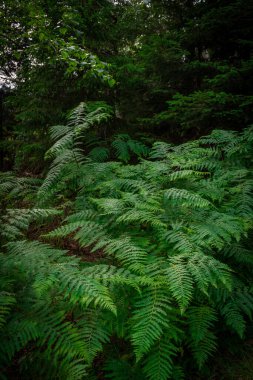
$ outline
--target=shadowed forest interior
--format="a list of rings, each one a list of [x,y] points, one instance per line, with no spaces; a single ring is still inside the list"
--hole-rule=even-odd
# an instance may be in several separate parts
[[[253,37],[253,0],[3,0],[0,4],[0,195],[1,219],[0,242],[0,380],[253,380]]]

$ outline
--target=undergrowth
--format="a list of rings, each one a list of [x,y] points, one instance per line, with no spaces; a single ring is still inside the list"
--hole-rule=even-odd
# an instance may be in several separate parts
[[[176,146],[163,142],[155,142],[151,147],[126,135],[115,136],[113,140],[102,143],[90,138],[90,131],[106,123],[111,116],[110,108],[104,104],[94,108],[82,103],[69,116],[68,125],[51,127],[51,133],[54,143],[45,156],[53,162],[43,182],[29,178],[18,178],[12,173],[2,173],[0,190],[3,198],[2,241],[0,292],[1,378],[9,379],[14,368],[25,379],[116,379],[160,380],[203,379],[234,379],[235,372],[245,380],[252,372],[246,353],[251,353],[253,298],[252,274],[253,270],[252,231],[252,168],[253,134],[252,127],[240,132],[216,130],[210,135],[195,141]],[[85,260],[81,253],[88,248],[92,256],[100,255],[100,260]],[[231,366],[221,367],[218,360],[221,355],[231,361]],[[66,238],[73,243],[76,249],[63,250],[62,246]],[[34,241],[30,226],[42,232]],[[236,360],[236,370],[231,370]],[[54,222],[58,218],[56,229]]]

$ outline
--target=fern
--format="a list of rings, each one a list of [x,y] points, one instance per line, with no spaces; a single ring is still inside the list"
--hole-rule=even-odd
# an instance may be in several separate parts
[[[52,209],[39,209],[8,209],[6,213],[2,218],[3,224],[3,228],[1,232],[1,235],[9,240],[14,240],[24,235],[24,233],[28,228],[31,222],[41,222],[44,220],[61,214],[62,212],[59,210],[51,208]]]
[[[213,352],[216,348],[216,338],[214,334],[211,330],[214,325],[214,323],[217,319],[215,311],[212,308],[204,306],[196,306],[198,307],[191,306],[187,312],[187,316],[189,321],[189,328],[190,338],[189,343],[192,350],[197,363],[199,367],[203,366],[203,365],[207,359]]]
[[[28,177],[19,177],[13,172],[0,172],[0,196],[4,199],[8,200],[8,201],[20,199],[24,200],[25,199],[32,201],[32,197],[37,194],[38,188],[41,184],[42,180],[36,178]]]
[[[55,144],[50,148],[46,154],[46,158],[54,158],[54,159],[47,177],[39,191],[38,194],[40,201],[44,199],[47,200],[54,192],[57,187],[57,182],[64,180],[69,174],[74,172],[74,178],[78,177],[78,171],[80,164],[84,159],[82,152],[79,147],[80,143],[84,138],[90,128],[95,125],[108,120],[111,116],[111,112],[110,108],[104,105],[91,110],[88,104],[80,103],[81,104],[71,112],[68,117],[68,124],[65,126],[55,126],[51,128],[51,137],[56,140]]]
[[[164,193],[165,197],[167,197],[177,202],[181,202],[183,204],[181,205],[186,205],[192,207],[198,207],[202,208],[207,207],[209,206],[209,202],[201,197],[197,194],[192,194],[188,191],[183,189],[177,189],[171,188]]]
[[[25,378],[71,379],[96,378],[96,368],[101,364],[106,378],[118,379],[182,379],[188,376],[205,376],[205,367],[212,367],[212,359],[230,334],[240,346],[251,330],[253,307],[252,277],[253,254],[251,246],[252,232],[252,128],[243,132],[215,131],[209,136],[178,146],[156,142],[150,152],[146,145],[126,135],[117,135],[112,142],[112,152],[109,146],[111,140],[103,141],[102,148],[98,147],[94,135],[88,136],[90,129],[100,127],[110,119],[111,111],[105,104],[82,104],[69,114],[67,125],[52,127],[51,132],[54,144],[46,156],[53,161],[41,187],[37,191],[37,184],[20,179],[15,187],[34,199],[30,208],[22,208],[6,193],[15,191],[14,175],[8,172],[1,189],[6,205],[2,218],[3,253],[0,257],[0,332],[2,344],[0,351],[1,371],[8,376],[8,368],[20,358],[17,364],[20,374]],[[42,232],[39,241],[28,241],[30,224]],[[46,223],[59,215],[59,224],[55,229]],[[111,157],[115,157],[115,161],[107,161]]]
[[[146,290],[137,301],[135,305],[136,310],[132,319],[133,328],[132,329],[131,338],[134,348],[137,360],[138,362],[146,352],[147,353],[156,340],[158,340],[162,335],[163,329],[168,328],[169,325],[168,314],[170,307],[168,298],[165,292],[158,288],[156,289]]]
[[[131,157],[131,153],[133,153],[139,157],[143,157],[147,156],[149,151],[148,147],[139,141],[131,139],[129,135],[120,134],[122,135],[117,135],[115,139],[112,143],[112,145],[116,152],[117,158],[127,163],[130,159]]]
[[[246,325],[245,319],[244,318],[235,302],[231,301],[221,306],[221,313],[224,317],[226,324],[230,327],[242,338],[244,334]]]
[[[16,300],[13,294],[9,293],[5,291],[1,291],[3,292],[0,292],[0,328],[3,328],[4,324],[7,322],[6,319],[11,310],[12,306],[16,303]]]
[[[82,379],[86,366],[80,363],[79,358],[83,363],[86,359],[87,365],[92,359],[91,353],[95,353],[101,348],[101,344],[109,339],[104,329],[99,324],[93,326],[95,319],[90,320],[97,338],[91,341],[87,334],[89,314],[83,315],[77,327],[75,323],[66,321],[66,317],[69,312],[73,312],[79,305],[80,311],[93,303],[95,308],[105,308],[113,312],[117,311],[109,295],[109,290],[100,282],[100,278],[95,279],[93,275],[83,274],[78,268],[76,263],[67,259],[64,251],[57,250],[40,243],[23,241],[8,244],[8,255],[2,258],[2,270],[10,275],[13,267],[13,262],[17,264],[15,269],[23,283],[23,287],[16,292],[19,300],[19,310],[8,323],[7,334],[5,329],[2,333],[3,349],[10,361],[15,354],[29,344],[33,344],[37,348],[44,347],[47,360],[54,360],[55,367],[54,372],[58,366],[58,375],[63,371],[65,379],[72,375]],[[6,323],[5,319],[9,312],[10,307],[15,304],[15,298],[9,293],[1,292],[2,309],[1,320]],[[64,309],[59,309],[55,302],[58,298],[61,306],[65,305]],[[28,299],[23,299],[27,291],[30,295]],[[73,374],[66,376],[70,368],[73,370]],[[66,374],[64,367],[69,364],[66,368]],[[76,362],[76,366],[71,364]]]
[[[98,352],[103,351],[103,344],[109,341],[109,330],[101,317],[101,314],[97,310],[93,311],[90,310],[85,313],[82,318],[78,323],[77,326],[80,331],[81,337],[85,343],[87,358],[87,363],[92,363]]]
[[[185,309],[189,304],[191,300],[193,292],[193,282],[192,277],[183,262],[181,258],[177,258],[172,261],[170,266],[166,273],[168,277],[169,288],[173,296],[177,301],[179,305],[182,312],[184,312]]]
[[[149,354],[144,365],[144,371],[147,375],[148,379],[155,380],[157,379],[162,380],[166,380],[172,378],[173,370],[174,370],[173,365],[173,360],[177,353],[178,349],[173,342],[170,337],[165,335],[162,339],[159,339],[158,343],[154,346],[152,350]]]

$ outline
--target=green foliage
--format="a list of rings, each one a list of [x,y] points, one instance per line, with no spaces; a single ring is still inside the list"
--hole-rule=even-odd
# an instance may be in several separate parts
[[[110,114],[105,107],[90,109],[83,103],[69,115],[69,124],[50,128],[55,143],[46,155],[55,161],[37,194],[33,209],[7,209],[3,221],[2,235],[7,242],[1,260],[1,311],[2,367],[8,377],[8,369],[18,356],[18,369],[26,379],[38,375],[44,378],[79,379],[96,375],[95,364],[99,353],[103,352],[102,364],[106,378],[175,379],[183,379],[189,370],[204,376],[207,362],[211,366],[212,358],[223,343],[224,333],[236,334],[236,344],[241,345],[250,326],[253,311],[252,276],[252,250],[249,243],[252,226],[252,127],[241,133],[218,130],[199,140],[177,146],[155,143],[148,158],[142,158],[135,165],[126,163],[125,148],[117,145],[119,140],[138,157],[149,154],[146,147],[125,135],[116,136],[118,155],[119,161],[103,161],[90,153],[90,148],[85,138],[89,129],[107,120]],[[45,220],[60,214],[57,228],[47,227],[40,239],[49,240],[51,245],[38,241],[29,241],[29,225],[46,226]],[[87,248],[94,259],[102,253],[102,262],[84,260]],[[7,174],[3,190],[7,191],[13,183],[11,174]],[[70,253],[61,248],[65,243]],[[60,217],[63,207],[66,217]],[[112,340],[115,347],[114,352],[110,347]],[[36,202],[48,207],[39,208]]]
[[[24,199],[28,198],[37,192],[38,188],[41,184],[42,180],[31,177],[19,177],[13,172],[0,172],[0,180],[1,178],[0,187],[0,194],[3,200],[8,200],[9,203],[11,200]]]
[[[16,170],[23,171],[29,170],[37,174],[44,170],[43,156],[49,147],[48,130],[50,125],[64,124],[66,112],[83,100],[87,102],[94,99],[105,100],[112,105],[116,116],[111,122],[110,129],[102,134],[109,139],[115,133],[119,136],[114,143],[116,149],[124,149],[123,158],[127,163],[130,151],[139,151],[141,143],[124,144],[125,136],[141,130],[178,141],[203,135],[215,128],[240,130],[253,122],[252,105],[252,33],[252,5],[245,0],[205,2],[158,1],[121,1],[99,0],[78,2],[70,0],[63,0],[60,5],[52,1],[39,0],[27,2],[8,0],[0,4],[0,11],[3,21],[0,27],[0,35],[3,53],[0,57],[0,76],[9,88],[4,95],[4,108],[3,147],[5,152],[4,163],[7,170],[11,169],[14,160]],[[98,162],[108,157],[107,151],[96,149]]]
[[[140,141],[131,139],[129,135],[117,135],[115,139],[112,143],[113,148],[116,150],[116,154],[117,158],[124,162],[128,162],[129,161],[131,157],[131,153],[135,154],[138,157],[144,157],[148,155],[149,150],[146,145],[145,145],[141,142]]]
[[[7,244],[7,254],[1,256],[1,286],[10,290],[1,292],[1,340],[3,344],[1,348],[2,371],[6,370],[17,352],[20,353],[20,363],[26,377],[29,370],[33,374],[39,373],[46,378],[52,378],[81,379],[85,374],[85,362],[90,363],[98,351],[102,350],[102,344],[109,340],[105,317],[98,312],[103,309],[115,313],[116,309],[110,295],[109,288],[103,285],[103,277],[110,268],[102,270],[103,276],[99,275],[100,269],[98,265],[96,279],[94,273],[79,266],[79,260],[65,255],[66,251],[55,249],[45,244],[23,240]],[[120,283],[120,275],[117,271],[108,277],[108,284],[115,275]],[[29,345],[32,350],[25,350]],[[44,362],[44,367],[38,367]]]
[[[170,378],[183,378],[181,377],[177,377],[175,373],[174,374],[175,369],[173,365],[173,359],[176,355],[178,350],[171,340],[170,336],[166,336],[160,339],[159,339],[157,343],[153,346],[152,350],[148,356],[144,365],[144,371],[147,375],[148,379],[154,380],[158,378],[159,379],[164,380]]]
[[[207,306],[193,306],[188,309],[187,314],[188,319],[189,323],[189,332],[190,334],[189,343],[196,361],[200,368],[210,355],[216,348],[216,337],[214,333],[210,329],[214,327],[214,323],[217,319],[215,311],[211,308]]]
[[[33,209],[7,209],[5,214],[2,219],[3,227],[1,231],[1,236],[9,240],[14,240],[21,237],[23,235],[23,231],[26,231],[31,223],[36,221],[38,224],[44,220],[61,214],[61,210],[53,209],[54,208],[48,209],[41,209],[35,208]]]
[[[179,131],[183,136],[189,129],[193,130],[195,128],[199,129],[203,134],[202,130],[208,131],[218,127],[223,128],[240,125],[244,116],[244,109],[242,105],[242,97],[239,95],[228,94],[224,92],[204,91],[198,91],[186,96],[181,94],[177,94],[168,102],[169,110],[155,116],[156,122],[170,122],[178,127]],[[250,102],[252,102],[252,97],[249,97]]]
[[[70,181],[72,175],[77,173],[80,165],[84,158],[82,151],[79,147],[83,138],[89,129],[109,119],[111,111],[110,107],[105,104],[102,104],[93,110],[86,103],[82,103],[70,113],[68,117],[68,124],[65,126],[59,125],[51,127],[51,138],[57,142],[47,151],[46,156],[48,158],[54,158],[53,162],[46,180],[44,182],[38,193],[38,197],[50,197],[52,190],[57,190],[57,185],[60,181],[66,178]]]
[[[253,133],[252,92],[253,65],[252,54],[252,3],[246,0],[182,1],[93,0],[89,1],[61,0],[5,0],[1,3],[0,104],[2,119],[1,137],[4,154],[0,170],[1,223],[0,288],[0,377],[4,379],[98,379],[179,380],[252,378],[253,255],[252,248],[253,183],[252,172]]]

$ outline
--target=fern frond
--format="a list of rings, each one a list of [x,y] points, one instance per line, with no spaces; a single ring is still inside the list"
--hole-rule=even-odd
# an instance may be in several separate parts
[[[149,151],[148,147],[141,142],[136,140],[131,139],[129,135],[128,135],[120,134],[122,135],[117,135],[115,140],[111,143],[116,152],[117,158],[118,158],[124,162],[128,162],[132,156],[129,154],[133,153],[137,155],[139,157],[144,157],[148,155]]]
[[[192,298],[193,292],[193,280],[191,275],[188,269],[186,264],[183,259],[179,257],[174,257],[176,258],[171,259],[169,268],[166,271],[166,276],[167,274],[169,288],[173,296],[178,303],[180,307],[182,314],[186,308],[189,304]]]
[[[206,255],[202,252],[195,252],[190,258],[187,265],[189,271],[198,285],[199,290],[206,294],[208,285],[210,285],[216,288],[219,286],[223,287],[230,291],[231,291],[232,287],[232,277],[231,270],[228,265],[221,262],[210,256]]]
[[[130,159],[130,155],[128,145],[125,141],[119,138],[114,141],[113,141],[112,145],[116,152],[117,158],[123,161],[124,162],[128,162]]]
[[[74,133],[72,130],[68,131],[68,132],[55,142],[55,143],[46,153],[45,157],[48,158],[55,158],[66,150],[70,150],[73,146],[74,140]]]
[[[193,356],[197,364],[199,369],[201,369],[210,356],[213,355],[217,348],[217,337],[212,332],[208,331],[207,331],[204,339],[200,341],[196,342],[192,341],[190,345],[193,353]]]
[[[135,222],[148,224],[154,227],[159,227],[161,228],[166,227],[166,224],[161,221],[157,215],[159,211],[159,209],[158,209],[154,212],[148,210],[144,210],[132,209],[128,211],[121,215],[117,218],[117,222],[122,223],[127,223],[127,224]]]
[[[69,298],[69,302],[73,304],[78,304],[82,307],[87,307],[92,304],[111,311],[112,313],[116,314],[117,312],[116,308],[109,291],[107,287],[95,280],[85,276],[75,268],[64,268],[64,271],[59,267],[58,278],[60,282],[60,286],[65,298]]]
[[[198,171],[187,169],[183,170],[181,170],[175,171],[169,175],[169,179],[172,181],[176,181],[179,179],[183,179],[187,178],[194,179],[194,177],[199,178],[208,176],[210,173],[208,172]]]
[[[164,329],[169,327],[168,313],[171,309],[168,297],[165,291],[158,288],[146,289],[138,299],[135,305],[135,309],[134,314],[131,320],[132,327],[131,330],[131,340],[134,347],[137,361],[141,359],[145,353],[147,353],[151,347],[162,335]]]
[[[114,255],[125,267],[134,272],[141,273],[143,272],[144,268],[147,258],[147,252],[143,249],[134,244],[129,237],[122,236],[117,239],[110,240],[106,242],[105,251],[107,253],[110,255]],[[98,248],[100,245],[95,246]]]
[[[189,342],[195,358],[200,369],[207,359],[213,352],[216,348],[216,342],[217,338],[211,330],[214,326],[214,324],[217,320],[217,316],[214,310],[207,306],[192,306],[187,310],[187,315],[189,326],[190,339]]]
[[[230,327],[242,338],[244,334],[246,325],[245,319],[244,319],[240,310],[235,302],[231,301],[222,306],[220,311],[225,320],[226,324]]]
[[[3,223],[3,228],[1,234],[3,236],[8,240],[11,241],[21,237],[28,228],[31,222],[41,222],[48,218],[59,215],[62,213],[61,211],[53,208],[49,209],[41,209],[36,208],[32,209],[8,209],[6,215],[4,215],[2,219]]]
[[[9,199],[25,198],[34,195],[38,189],[42,182],[40,179],[31,177],[19,177],[13,172],[0,172],[0,196]]]
[[[160,338],[156,344],[155,344],[145,360],[144,367],[144,371],[146,374],[148,379],[153,380],[166,380],[171,378],[173,370],[173,358],[177,355],[178,349],[170,338],[165,335],[161,340]]]
[[[106,321],[103,321],[101,313],[96,310],[94,311],[90,310],[85,312],[80,320],[77,324],[77,327],[79,331],[80,337],[85,343],[85,349],[86,347],[88,357],[87,358],[88,363],[92,363],[93,359],[94,359],[98,352],[102,351],[103,347],[103,344],[109,342],[109,331],[106,325]]]
[[[180,203],[184,206],[202,208],[210,207],[211,205],[209,201],[201,197],[200,195],[192,193],[190,191],[183,189],[172,188],[170,189],[169,189],[164,192],[164,196],[169,199],[173,200]]]
[[[171,151],[172,145],[169,144],[164,142],[155,142],[152,147],[150,154],[150,158],[153,159],[162,159],[167,157],[169,152]]]
[[[6,322],[6,318],[10,312],[12,307],[16,302],[16,298],[15,298],[14,294],[9,293],[4,291],[1,291],[0,294],[0,328],[2,328]]]
[[[123,268],[118,268],[111,265],[111,266],[103,264],[99,264],[83,270],[83,272],[86,276],[100,282],[104,285],[108,286],[109,284],[118,286],[121,285],[126,285],[131,286],[136,289],[139,290],[138,284],[143,282],[142,277],[137,276],[133,274],[128,270]]]
[[[215,310],[208,306],[193,306],[189,307],[186,314],[188,319],[189,326],[189,330],[192,337],[196,342],[203,340],[207,331],[208,330],[213,327],[215,321],[216,323],[217,319],[217,316]]]
[[[104,147],[95,147],[89,152],[89,156],[93,161],[98,162],[103,162],[107,160],[109,156],[109,149]]]

